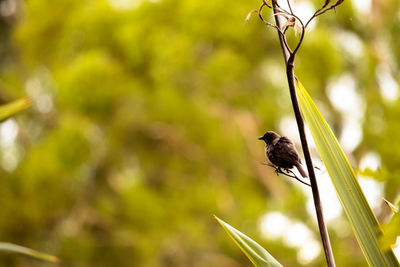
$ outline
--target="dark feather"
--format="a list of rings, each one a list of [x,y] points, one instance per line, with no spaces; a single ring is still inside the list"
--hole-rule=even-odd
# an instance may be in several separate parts
[[[278,167],[289,169],[296,167],[299,171],[303,177],[307,177],[307,175],[301,166],[301,161],[297,151],[293,142],[288,138],[284,136],[280,136],[276,133],[269,131],[264,136],[259,138],[260,140],[264,140],[266,144],[266,155],[270,161],[272,163]]]

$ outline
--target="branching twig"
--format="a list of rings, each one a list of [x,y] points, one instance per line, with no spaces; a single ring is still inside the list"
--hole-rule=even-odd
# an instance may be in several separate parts
[[[312,17],[309,19],[305,25],[306,28],[312,20],[321,15],[332,9],[335,10],[336,6],[340,5],[344,0],[338,0],[332,5],[328,7],[330,0],[326,0],[324,5],[314,13]]]
[[[293,13],[289,0],[288,0],[288,4],[290,11],[290,12],[282,8],[274,1],[272,1],[274,10],[273,16],[282,16],[289,20],[289,18],[294,18],[294,20],[299,22],[300,24],[302,29],[301,31],[300,38],[294,50],[292,51],[289,45],[288,46],[286,35],[285,35],[287,28],[283,29],[282,30],[282,26],[277,24],[273,24],[265,20],[262,14],[262,11],[265,6],[271,8],[266,0],[263,0],[263,2],[259,9],[258,14],[260,18],[267,26],[272,27],[276,29],[280,35],[280,39],[283,44],[284,44],[286,49],[289,53],[289,57],[292,59],[288,61],[290,62],[294,62],[294,57],[302,43],[304,36],[305,30],[305,26],[302,21],[298,16]],[[276,10],[280,10],[277,13]]]
[[[268,163],[262,162],[263,165],[266,165],[271,167],[275,169],[276,170],[274,170],[277,175],[282,174],[291,178],[293,178],[306,185],[311,187],[311,185],[303,181],[290,170],[288,169],[284,170],[287,172],[282,171],[282,169],[272,164]]]
[[[290,3],[290,0],[287,0],[287,3],[291,14],[293,15],[294,14]]]
[[[263,18],[262,11],[265,6],[270,6],[265,3],[265,0],[264,0],[263,4],[261,5],[259,9],[258,14],[260,18],[264,23],[264,24],[268,26],[276,29],[280,35],[287,50],[292,54],[292,51],[287,42],[286,35],[285,37],[286,29],[282,32],[281,26],[280,25],[276,25],[269,22]],[[285,13],[280,13],[282,14],[276,13],[274,13],[273,16],[285,15]],[[287,14],[291,16],[292,15],[286,12],[288,11],[285,11]],[[250,15],[253,11],[250,13],[249,13]]]

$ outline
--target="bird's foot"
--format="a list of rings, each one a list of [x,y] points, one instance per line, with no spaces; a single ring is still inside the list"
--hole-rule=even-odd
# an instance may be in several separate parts
[[[283,171],[281,167],[274,165],[270,163],[266,163],[262,162],[263,165],[266,165],[271,167],[274,168],[274,171],[278,177],[280,173],[281,174],[282,174],[295,179],[304,184],[308,186],[312,186],[311,185],[303,181],[299,178],[288,168],[283,168]]]
[[[275,167],[275,172],[278,177],[279,175],[279,173],[283,173],[281,168],[276,166]]]

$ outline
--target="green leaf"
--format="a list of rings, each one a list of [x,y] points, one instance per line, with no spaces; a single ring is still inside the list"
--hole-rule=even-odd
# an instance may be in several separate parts
[[[31,105],[31,100],[28,98],[23,98],[18,100],[17,100],[7,104],[0,106],[0,122],[5,120],[17,113],[27,108]]]
[[[337,140],[332,131],[302,84],[297,80],[297,91],[302,113],[308,125],[320,155],[325,165],[334,186],[339,199],[350,223],[360,246],[370,266],[399,266],[399,263],[391,249],[383,250],[379,244],[379,239],[383,234],[380,226],[377,220],[368,204],[357,180],[355,174]]]
[[[397,241],[398,236],[400,236],[400,215],[398,206],[397,206],[385,199],[383,199],[388,206],[392,211],[394,213],[389,223],[383,223],[382,227],[384,231],[384,235],[380,240],[381,247],[388,248],[396,244],[396,239]]]
[[[57,257],[44,253],[36,251],[32,249],[14,244],[10,243],[2,242],[0,242],[0,251],[11,252],[27,255],[35,258],[51,262],[58,262],[59,260]]]
[[[215,216],[215,217],[228,234],[255,266],[283,266],[279,262],[274,259],[268,252],[257,243],[250,238]]]
[[[387,205],[392,211],[394,213],[398,213],[398,207],[397,207],[393,204],[384,198],[383,199],[384,201]]]
[[[385,223],[383,224],[384,236],[380,239],[380,243],[383,248],[389,248],[395,245],[397,239],[400,235],[400,213],[396,212],[392,217],[389,223]]]

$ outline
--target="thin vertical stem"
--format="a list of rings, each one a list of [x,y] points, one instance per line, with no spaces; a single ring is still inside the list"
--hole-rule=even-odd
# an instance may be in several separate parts
[[[297,97],[295,84],[294,67],[295,53],[290,53],[284,44],[283,36],[278,32],[278,34],[286,65],[286,71],[290,93],[293,108],[298,128],[303,151],[307,167],[311,185],[314,202],[318,223],[320,233],[328,266],[330,267],[334,267],[335,263],[325,221],[323,215],[323,211],[321,202],[316,178],[305,132],[304,122],[302,117]],[[280,28],[281,22],[279,16],[274,15],[277,27]],[[278,13],[276,5],[274,1],[272,1],[274,14]],[[303,33],[304,35],[304,28]]]
[[[284,40],[285,37],[278,31],[278,35],[282,49],[283,54],[285,62],[285,64],[287,64],[290,56],[290,52],[289,51],[284,44],[285,41]],[[276,24],[276,25],[280,30],[282,27],[281,17],[276,15],[274,16]],[[274,1],[272,1],[272,5],[274,14],[277,14],[279,11]]]
[[[333,255],[329,237],[326,225],[323,214],[323,210],[318,188],[317,182],[312,161],[305,133],[304,121],[301,115],[296,93],[295,85],[294,72],[294,68],[293,63],[289,61],[287,65],[287,76],[290,92],[293,107],[297,123],[302,146],[310,180],[314,202],[318,223],[320,233],[328,266],[331,267],[335,266],[335,263]]]

